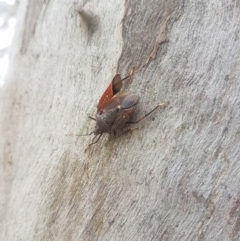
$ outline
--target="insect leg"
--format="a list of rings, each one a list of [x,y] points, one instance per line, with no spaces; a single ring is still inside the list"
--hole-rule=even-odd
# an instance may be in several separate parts
[[[129,121],[125,123],[127,124],[135,124],[139,122],[145,118],[157,109],[160,108],[164,107],[168,105],[168,102],[164,102],[166,103],[161,103],[159,104],[152,110],[136,121]]]
[[[85,149],[86,152],[88,148],[89,149],[91,145],[96,144],[98,142],[102,135],[102,134],[103,133],[99,134],[99,136],[96,141],[94,141],[88,145]],[[96,136],[92,139],[94,140],[96,137]]]
[[[122,79],[122,81],[126,80],[126,79],[130,78],[131,81],[135,72],[135,68],[134,66],[130,72],[130,74]]]
[[[117,138],[123,135],[124,134],[125,134],[131,131],[132,132],[136,130],[138,130],[138,128],[130,128],[124,131],[124,132],[117,136]]]

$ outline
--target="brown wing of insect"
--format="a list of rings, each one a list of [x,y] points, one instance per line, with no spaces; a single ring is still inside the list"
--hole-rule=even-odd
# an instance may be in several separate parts
[[[97,106],[97,113],[101,112],[109,103],[113,97],[115,95],[121,90],[122,86],[122,80],[120,74],[116,74],[111,83],[107,88],[101,97]]]

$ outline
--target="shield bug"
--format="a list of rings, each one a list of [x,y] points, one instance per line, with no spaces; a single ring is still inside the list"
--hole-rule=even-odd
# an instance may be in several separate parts
[[[113,134],[112,133],[116,134],[125,124],[135,124],[139,122],[149,115],[158,108],[167,106],[167,102],[159,104],[149,112],[139,119],[135,121],[128,121],[133,114],[136,106],[140,100],[140,96],[135,94],[131,94],[128,92],[120,92],[122,88],[122,82],[127,79],[132,77],[132,73],[123,79],[121,78],[120,74],[116,74],[112,81],[107,88],[101,97],[98,103],[97,108],[97,112],[94,118],[88,117],[93,120],[96,121],[95,130],[88,134],[82,135],[77,136],[84,136],[94,134],[95,136],[92,141],[87,147],[86,150],[92,145],[98,142],[103,133]],[[136,129],[137,128],[130,128],[119,135],[121,135],[128,131]]]

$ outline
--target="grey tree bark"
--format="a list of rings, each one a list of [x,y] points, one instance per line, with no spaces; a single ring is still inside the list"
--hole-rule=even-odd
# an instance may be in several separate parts
[[[240,2],[236,0],[201,0],[95,1],[21,1],[17,29],[11,54],[11,65],[5,85],[0,91],[1,108],[0,149],[1,176],[0,189],[1,196],[0,211],[0,240],[174,240],[240,240],[240,48]],[[133,119],[141,116],[160,102],[169,101],[169,105],[164,109],[160,109],[138,124],[138,131],[116,138],[106,135],[85,153],[84,148],[92,141],[90,137],[70,137],[65,134],[91,132],[95,124],[87,115],[94,116],[99,98],[116,73],[126,76],[133,67],[142,70],[135,74],[132,83],[128,84],[128,89],[142,97]]]

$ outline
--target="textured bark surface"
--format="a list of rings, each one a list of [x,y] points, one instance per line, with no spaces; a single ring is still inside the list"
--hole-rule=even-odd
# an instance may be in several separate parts
[[[12,51],[11,67],[5,85],[0,91],[0,149],[0,198],[0,240],[191,240],[240,240],[240,49],[240,2],[219,0],[163,1],[156,0],[140,1],[84,1],[78,2],[62,0],[58,1],[21,1],[17,29]],[[127,84],[130,91],[142,96],[134,119],[141,116],[160,102],[169,101],[169,107],[155,112],[148,118],[138,124],[139,130],[116,138],[106,135],[88,151],[84,152],[86,145],[91,142],[91,137],[68,137],[66,133],[86,133],[94,129],[94,121],[88,120],[88,115],[94,116],[98,100],[116,72],[126,76],[133,67],[142,70],[135,74],[131,84]],[[92,13],[94,20],[90,25],[76,11],[79,7]]]

